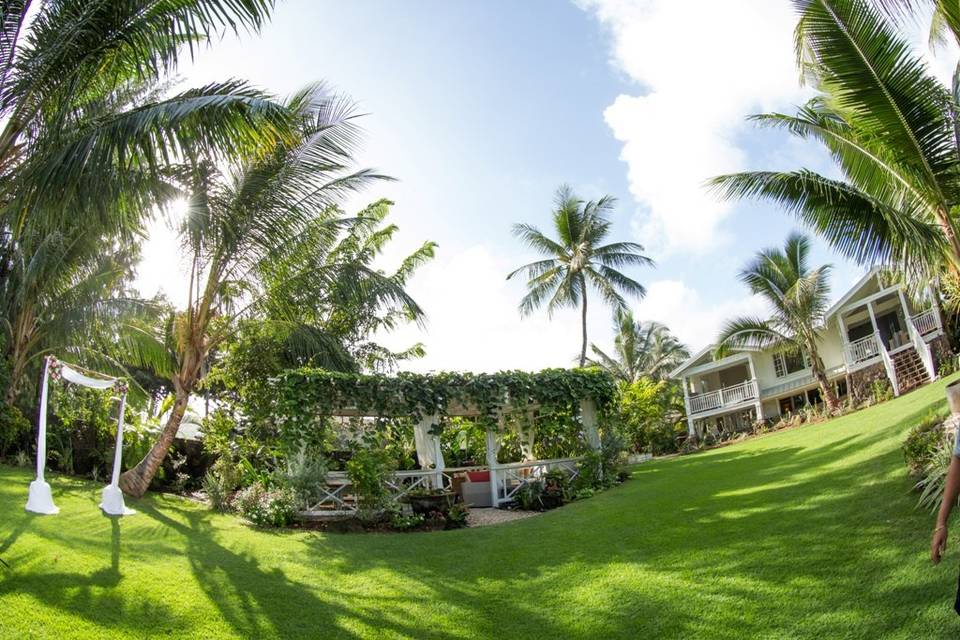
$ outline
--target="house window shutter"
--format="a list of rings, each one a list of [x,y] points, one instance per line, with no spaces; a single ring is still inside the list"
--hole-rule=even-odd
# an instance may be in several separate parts
[[[783,355],[779,353],[773,354],[773,359],[775,371],[775,375],[778,377],[784,377],[786,374],[786,368],[784,360]]]

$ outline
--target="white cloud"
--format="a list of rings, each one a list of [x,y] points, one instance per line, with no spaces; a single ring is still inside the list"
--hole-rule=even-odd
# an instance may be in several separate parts
[[[710,304],[704,301],[698,292],[678,280],[664,279],[649,284],[647,296],[635,309],[635,315],[638,320],[647,321],[654,320],[667,325],[673,334],[690,347],[692,351],[696,351],[712,343],[725,322],[737,316],[765,316],[767,308],[763,300],[754,296],[745,296],[741,298],[726,300],[718,304]]]
[[[429,315],[425,333],[409,327],[379,339],[393,348],[404,348],[417,341],[424,342],[428,355],[425,360],[405,363],[403,369],[461,370],[493,372],[504,369],[534,370],[552,366],[571,367],[580,347],[579,314],[575,311],[559,312],[550,320],[544,310],[522,320],[517,307],[524,290],[523,280],[506,282],[505,275],[518,265],[478,244],[454,255],[441,252],[436,261],[425,267],[410,283],[411,293]],[[591,342],[604,343],[609,341],[609,311],[597,305],[591,313],[589,327]]]
[[[713,176],[746,168],[746,151],[738,146],[738,134],[745,130],[744,116],[754,112],[787,107],[802,100],[792,46],[795,18],[787,0],[747,0],[678,2],[674,0],[577,0],[581,6],[593,12],[612,34],[612,63],[644,88],[641,95],[619,95],[603,114],[616,139],[623,143],[621,159],[627,163],[630,190],[640,206],[633,225],[642,242],[660,256],[683,250],[705,251],[718,246],[723,239],[721,223],[731,210],[731,204],[720,202],[703,188],[704,181]]]

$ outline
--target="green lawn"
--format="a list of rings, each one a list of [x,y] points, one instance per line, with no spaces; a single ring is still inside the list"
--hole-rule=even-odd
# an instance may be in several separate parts
[[[636,467],[632,481],[600,496],[533,519],[485,529],[398,535],[324,535],[259,531],[176,498],[154,497],[128,503],[140,512],[121,521],[104,517],[97,510],[99,486],[66,478],[51,479],[60,516],[30,516],[23,511],[29,474],[0,466],[0,553],[13,567],[0,572],[0,638],[227,637],[597,638],[681,637],[686,638],[957,638],[960,621],[951,609],[959,554],[951,550],[942,566],[932,569],[926,557],[932,516],[916,511],[898,448],[908,427],[930,408],[944,405],[942,381],[889,403],[832,422],[776,434],[736,446]]]

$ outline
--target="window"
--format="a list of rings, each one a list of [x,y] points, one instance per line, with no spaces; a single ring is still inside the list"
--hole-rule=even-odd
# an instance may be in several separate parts
[[[773,358],[776,377],[782,377],[802,370],[806,368],[805,357],[799,353],[774,353]]]

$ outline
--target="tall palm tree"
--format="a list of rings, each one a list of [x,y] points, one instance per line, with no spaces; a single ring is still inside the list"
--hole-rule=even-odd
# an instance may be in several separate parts
[[[758,252],[755,257],[739,274],[740,280],[745,283],[753,294],[762,296],[770,306],[773,313],[769,318],[743,317],[732,320],[724,326],[717,340],[716,356],[721,356],[733,348],[760,349],[774,347],[784,353],[802,354],[808,361],[823,398],[830,412],[837,412],[839,404],[826,376],[824,365],[818,353],[817,341],[829,303],[829,281],[830,265],[824,265],[812,270],[808,265],[810,246],[809,238],[799,233],[791,233],[787,238],[782,249],[770,248]]]
[[[782,129],[798,137],[819,141],[830,153],[844,176],[837,180],[806,169],[791,171],[752,171],[717,177],[712,182],[723,196],[731,198],[764,198],[783,205],[844,255],[862,264],[893,263],[917,276],[929,278],[944,269],[956,276],[960,273],[960,239],[956,209],[960,202],[960,75],[951,90],[940,83],[882,10],[862,0],[795,0],[800,17],[797,28],[798,60],[806,78],[819,90],[819,95],[793,115],[771,113],[752,117],[759,125]],[[956,2],[937,2],[944,23],[955,33],[960,21]],[[894,8],[917,4],[902,0],[887,0],[883,3]]]
[[[576,196],[569,186],[563,185],[556,191],[553,224],[558,239],[551,238],[530,224],[514,224],[513,233],[532,249],[547,257],[520,267],[507,276],[508,280],[522,272],[526,275],[528,292],[520,303],[521,314],[529,315],[546,303],[548,315],[563,307],[581,307],[582,340],[579,361],[581,367],[586,365],[588,292],[593,287],[615,310],[625,310],[627,306],[623,293],[641,298],[647,293],[643,285],[624,274],[620,269],[629,266],[653,266],[653,261],[643,254],[644,246],[631,242],[602,243],[609,235],[612,224],[609,217],[616,203],[615,197],[605,196],[596,201],[584,201]]]
[[[655,322],[637,322],[629,311],[615,313],[614,324],[616,334],[614,340],[614,355],[608,355],[595,344],[591,344],[593,357],[588,360],[589,364],[598,366],[606,370],[617,379],[630,383],[645,377],[660,380],[667,379],[669,372],[691,356],[688,348],[673,336],[665,325]]]
[[[286,105],[296,123],[294,139],[278,141],[270,148],[245,158],[223,175],[208,161],[196,168],[193,193],[180,232],[183,249],[191,267],[186,309],[167,318],[160,328],[145,326],[124,333],[124,360],[167,375],[174,390],[174,403],[156,443],[140,462],[121,476],[120,486],[127,494],[142,496],[167,453],[212,351],[227,339],[237,319],[247,317],[264,301],[266,284],[275,285],[276,271],[270,268],[290,250],[303,251],[303,238],[323,238],[344,228],[345,221],[326,216],[332,205],[344,195],[382,177],[368,170],[354,171],[349,166],[358,135],[352,103],[328,94],[317,85],[297,93]],[[399,286],[392,286],[380,272],[359,266],[352,271],[357,293],[379,287],[381,300],[391,299],[419,312],[417,305]],[[305,286],[332,280],[339,282],[339,267],[320,268],[314,261],[305,261],[301,271],[286,276],[291,281],[302,280]],[[325,219],[327,234],[315,234],[317,223]]]
[[[25,368],[47,349],[77,348],[79,333],[96,324],[117,306],[120,285],[130,274],[144,218],[179,194],[176,163],[201,155],[219,159],[288,135],[288,112],[266,95],[236,80],[173,93],[169,81],[179,59],[226,31],[257,30],[269,16],[271,0],[124,0],[24,0],[0,2],[0,324],[4,331],[5,358],[13,368],[4,399],[11,404],[21,387]]]
[[[269,16],[273,0],[121,0],[46,0],[38,2],[12,0],[0,4],[0,204],[6,230],[15,241],[27,217],[44,216],[51,230],[78,214],[93,224],[117,225],[120,221],[143,218],[159,198],[168,195],[166,170],[172,160],[204,155],[229,156],[286,132],[285,111],[264,94],[239,81],[225,81],[169,95],[168,86],[179,58],[216,38],[223,31],[257,30]]]

